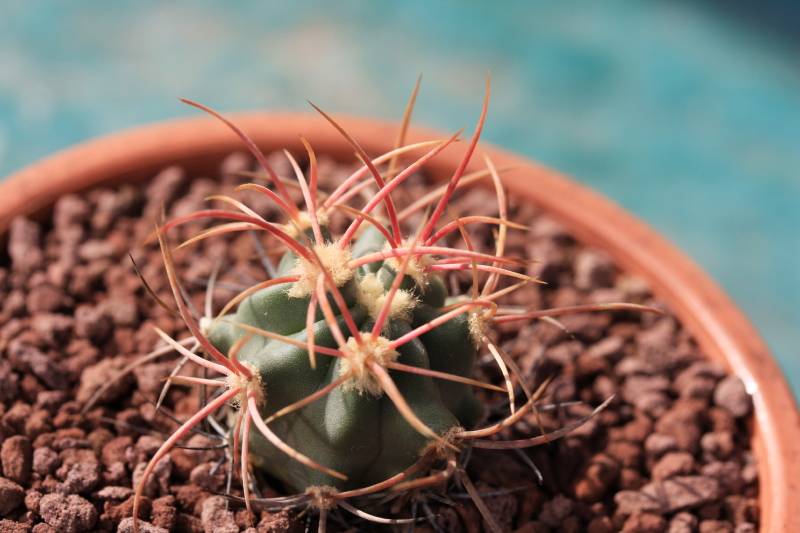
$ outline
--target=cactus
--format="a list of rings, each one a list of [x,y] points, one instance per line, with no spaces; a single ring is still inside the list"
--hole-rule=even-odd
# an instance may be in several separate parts
[[[303,491],[306,487],[328,485],[344,490],[382,481],[413,464],[428,441],[458,426],[472,427],[483,414],[483,406],[465,383],[437,380],[425,375],[392,371],[392,379],[401,396],[427,430],[417,431],[402,417],[389,394],[383,392],[382,377],[369,370],[371,363],[393,370],[405,365],[470,378],[477,349],[470,336],[467,315],[461,314],[413,339],[399,340],[441,315],[437,310],[445,305],[445,289],[439,277],[419,283],[407,275],[400,285],[386,316],[381,318],[382,304],[398,277],[397,270],[384,260],[356,267],[338,289],[350,316],[347,321],[334,298],[328,298],[336,326],[348,338],[345,344],[356,360],[321,353],[321,348],[337,349],[337,340],[321,309],[310,311],[312,295],[302,294],[301,281],[278,284],[251,295],[241,303],[236,313],[225,318],[209,333],[210,342],[224,354],[249,332],[257,332],[238,349],[237,359],[256,368],[269,396],[258,412],[269,421],[277,412],[319,390],[335,385],[326,397],[273,420],[271,428],[286,444],[310,457],[324,458],[324,464],[347,477],[347,481],[302,464],[283,460],[283,453],[257,432],[250,437],[250,451],[255,463],[282,481],[290,490]],[[370,256],[370,248],[380,253],[387,241],[379,231],[364,231],[349,261]],[[258,329],[298,339],[300,346],[257,335]],[[317,351],[313,364],[305,345],[310,334]],[[361,335],[362,347],[356,344],[355,334]],[[313,325],[309,327],[307,317],[312,316]],[[358,333],[349,330],[351,323]]]
[[[305,140],[309,161],[308,180],[290,155],[306,205],[303,212],[293,202],[286,183],[273,172],[263,155],[240,129],[210,109],[191,103],[225,121],[246,143],[266,171],[276,190],[253,184],[240,186],[269,196],[284,211],[288,223],[282,226],[266,221],[235,199],[216,196],[239,210],[207,210],[167,223],[154,234],[160,241],[170,283],[181,315],[210,360],[200,357],[158,330],[167,343],[186,357],[225,376],[222,380],[174,376],[187,382],[219,387],[224,390],[173,434],[151,460],[136,493],[134,517],[144,481],[162,456],[203,418],[230,401],[236,408],[231,438],[236,457],[241,449],[241,474],[248,510],[254,501],[267,508],[308,502],[319,509],[321,530],[328,510],[337,506],[378,521],[385,521],[357,509],[347,500],[375,492],[403,490],[444,481],[457,472],[490,524],[497,526],[458,462],[457,453],[465,444],[487,448],[520,448],[559,438],[594,415],[604,404],[581,422],[547,435],[510,443],[490,438],[533,409],[546,384],[535,391],[528,390],[514,362],[491,340],[491,323],[532,319],[594,309],[649,309],[630,304],[611,304],[540,311],[500,316],[493,300],[522,284],[537,281],[513,270],[530,261],[503,256],[506,230],[522,227],[507,220],[504,196],[497,171],[487,159],[487,170],[477,176],[490,176],[496,185],[501,217],[454,217],[453,223],[438,224],[477,144],[486,114],[489,94],[488,83],[482,113],[463,160],[432,211],[410,235],[404,234],[390,192],[421,166],[457,139],[460,132],[446,140],[403,146],[372,160],[329,115],[319,112],[348,139],[365,165],[320,203],[314,152]],[[205,231],[188,242],[229,232],[254,229],[266,231],[280,239],[287,248],[274,277],[245,291],[232,300],[217,318],[194,322],[181,295],[166,240],[166,232],[179,224],[206,216],[232,221]],[[473,391],[477,386],[509,394],[509,417],[487,427],[469,431],[484,419],[484,406]],[[260,468],[277,478],[291,495],[267,501],[251,499],[248,466]],[[472,380],[474,362],[479,349],[485,346],[495,358],[506,380],[503,387]],[[498,227],[495,254],[474,252],[464,225],[484,222]],[[449,298],[441,274],[455,270],[471,270],[475,282],[471,297]],[[355,218],[342,236],[332,236],[326,223],[335,209],[349,211]],[[370,181],[379,191],[360,211],[345,206],[344,201]],[[400,172],[393,169],[399,155],[424,147],[430,151]],[[459,231],[468,249],[453,249],[436,245],[445,234]],[[516,406],[513,379],[523,387],[527,400]],[[520,284],[497,290],[504,275],[522,279]],[[389,161],[391,181],[385,180],[375,165]],[[374,214],[381,205],[388,228]],[[489,274],[479,291],[478,279]]]

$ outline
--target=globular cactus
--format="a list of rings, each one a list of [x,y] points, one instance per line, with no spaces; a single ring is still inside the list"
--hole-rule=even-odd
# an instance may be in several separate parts
[[[464,443],[483,448],[520,448],[558,438],[586,420],[548,435],[510,442],[490,438],[532,409],[543,390],[529,391],[513,361],[491,340],[491,323],[527,320],[582,310],[622,308],[652,310],[629,304],[612,304],[498,315],[495,299],[516,287],[496,288],[503,275],[534,281],[513,269],[530,261],[503,256],[507,227],[521,227],[507,220],[503,189],[490,161],[484,175],[494,179],[500,205],[500,218],[465,216],[436,229],[478,141],[488,105],[488,86],[482,114],[462,162],[429,215],[416,230],[404,235],[390,193],[423,164],[458,138],[403,146],[372,161],[337,123],[320,111],[350,142],[365,164],[319,205],[315,156],[307,142],[310,166],[308,180],[290,156],[307,209],[303,212],[293,203],[286,184],[272,171],[266,159],[241,130],[211,110],[193,103],[225,121],[247,144],[267,171],[275,190],[258,185],[241,186],[268,195],[286,213],[287,225],[271,224],[234,199],[216,196],[239,210],[207,210],[170,222],[157,231],[177,306],[193,335],[212,360],[202,358],[157,330],[170,345],[190,359],[225,376],[222,380],[185,377],[179,379],[224,390],[172,435],[148,465],[136,495],[135,508],[145,480],[161,457],[201,419],[231,401],[237,408],[231,434],[234,449],[241,447],[241,474],[247,507],[251,506],[248,469],[251,464],[275,476],[293,496],[257,501],[265,508],[309,502],[319,508],[321,529],[328,509],[339,506],[365,517],[380,520],[354,508],[347,500],[377,491],[406,489],[443,482],[456,471],[491,525],[496,526],[456,458]],[[164,237],[171,227],[202,217],[217,217],[233,221],[210,229],[191,240],[247,229],[266,230],[288,247],[274,277],[241,293],[216,317],[194,322],[182,297]],[[472,391],[476,386],[504,392],[509,396],[510,416],[483,429],[469,430],[484,419],[484,406]],[[486,347],[495,358],[505,378],[504,388],[472,380],[474,363],[480,347]],[[463,225],[484,222],[498,227],[496,254],[475,253]],[[455,270],[471,270],[475,283],[470,297],[449,298],[441,274]],[[375,166],[420,147],[430,151],[386,182]],[[356,216],[342,236],[330,235],[327,218],[338,207]],[[344,204],[369,181],[379,190],[360,211]],[[436,246],[443,235],[460,230],[467,249],[455,249]],[[515,405],[514,379],[523,387],[527,400],[523,405]],[[381,205],[388,228],[373,215]],[[479,291],[479,273],[489,273]]]
[[[289,446],[347,477],[346,481],[298,462],[284,460],[286,455],[258,433],[251,433],[250,450],[252,461],[282,481],[289,489],[300,492],[311,486],[333,486],[339,489],[352,489],[377,483],[396,474],[414,463],[433,435],[415,430],[399,412],[390,395],[385,394],[380,379],[367,368],[373,363],[389,369],[392,381],[419,421],[437,436],[459,426],[472,427],[483,414],[483,406],[465,383],[434,379],[429,376],[393,370],[399,364],[470,378],[477,348],[470,335],[468,315],[464,313],[404,343],[401,337],[421,328],[442,314],[439,309],[445,306],[445,290],[439,276],[417,282],[409,275],[399,287],[382,325],[375,330],[388,293],[399,274],[386,260],[355,268],[338,289],[352,321],[346,321],[335,300],[329,295],[331,310],[354,358],[363,357],[363,361],[329,355],[320,349],[338,349],[335,336],[321,309],[316,310],[312,327],[307,325],[312,296],[297,286],[302,282],[289,282],[269,287],[247,297],[234,314],[226,317],[210,331],[209,339],[222,352],[227,354],[236,341],[258,329],[297,339],[301,345],[289,345],[281,339],[254,335],[237,352],[238,359],[257,368],[267,397],[258,411],[264,419],[326,387],[335,386],[325,397],[271,421],[270,428]],[[387,241],[379,231],[365,231],[355,245],[351,261],[382,250]],[[313,367],[305,346],[311,334],[316,353]],[[364,347],[358,347],[348,322],[358,329]],[[291,271],[278,271],[279,275],[290,275]],[[284,267],[295,262],[283,261]]]

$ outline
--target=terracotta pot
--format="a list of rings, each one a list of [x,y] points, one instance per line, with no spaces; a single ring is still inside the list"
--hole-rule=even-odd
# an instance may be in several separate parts
[[[526,165],[502,176],[511,193],[523,196],[548,211],[584,243],[606,250],[621,268],[647,279],[656,295],[668,304],[708,357],[727,366],[731,372],[741,377],[753,396],[755,408],[755,434],[752,447],[757,459],[760,479],[761,532],[800,532],[800,419],[794,398],[774,359],[752,325],[728,297],[700,268],[653,230],[605,198],[553,170],[516,155],[493,148],[487,150],[496,165]],[[147,178],[165,166],[176,164],[184,166],[191,176],[207,170],[213,174],[221,160],[232,151],[244,149],[241,141],[224,125],[212,118],[199,117],[172,121],[132,129],[75,146],[20,171],[0,183],[0,235],[4,234],[15,215],[45,216],[58,196],[103,184],[107,185]],[[342,160],[353,160],[352,149],[332,127],[319,116],[307,114],[252,113],[230,116],[265,152],[286,147],[297,154],[305,153],[297,134],[303,134],[318,153],[327,153]],[[365,119],[336,117],[368,153],[376,154],[391,150],[398,124]],[[465,142],[445,150],[426,165],[427,172],[443,179],[451,175],[465,148]],[[409,133],[408,142],[447,137],[442,134],[413,128]]]

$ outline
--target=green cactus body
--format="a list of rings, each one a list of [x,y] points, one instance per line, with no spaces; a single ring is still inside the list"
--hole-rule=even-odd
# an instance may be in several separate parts
[[[301,492],[312,486],[333,486],[341,490],[359,488],[380,482],[404,470],[417,461],[430,440],[411,427],[386,394],[376,395],[350,387],[345,383],[320,399],[270,422],[270,429],[291,447],[315,461],[347,476],[346,482],[290,459],[256,431],[251,432],[250,445],[251,461],[283,482],[289,490]],[[339,379],[343,359],[316,353],[316,368],[312,369],[307,350],[293,345],[256,335],[244,344],[237,354],[238,359],[251,364],[260,372],[266,400],[259,412],[264,419]],[[472,394],[469,385],[391,369],[392,380],[419,419],[437,434],[442,435],[453,427],[474,425],[483,414],[483,404]],[[287,293],[290,283],[264,289],[243,300],[235,314],[226,316],[210,333],[209,339],[224,354],[247,332],[230,323],[242,323],[307,342],[306,318],[310,297],[290,297]],[[466,312],[398,347],[398,363],[470,378],[477,350],[470,338]],[[389,319],[383,329],[383,337],[394,340],[437,317],[446,297],[446,290],[440,278],[431,276],[424,291],[413,280],[407,275],[401,286],[417,297],[409,316]],[[371,263],[357,270],[354,277],[339,289],[360,332],[371,332],[375,322],[359,298],[359,283],[367,276],[375,275],[387,291],[397,272],[388,262]],[[381,249],[385,242],[381,233],[369,227],[364,230],[352,249],[355,258]],[[313,333],[316,346],[337,348],[336,341],[321,311],[317,310]],[[290,251],[281,261],[278,274],[284,275],[293,265],[295,257]],[[329,295],[329,299],[343,334],[350,335],[340,310]]]

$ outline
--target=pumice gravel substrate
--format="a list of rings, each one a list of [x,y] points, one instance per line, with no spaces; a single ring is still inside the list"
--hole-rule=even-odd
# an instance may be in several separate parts
[[[107,391],[85,417],[78,413],[94,392],[131,362],[163,344],[149,323],[180,339],[188,335],[182,321],[168,314],[146,294],[128,255],[132,255],[148,283],[166,301],[172,301],[160,253],[154,245],[138,246],[165,212],[168,220],[209,207],[204,197],[230,191],[245,180],[229,173],[252,168],[252,160],[236,152],[223,163],[218,180],[203,178],[190,181],[180,168],[166,168],[145,186],[123,185],[60,198],[49,222],[16,219],[9,233],[7,253],[0,253],[0,532],[132,531],[132,494],[145,464],[177,425],[199,409],[197,390],[173,385],[159,413],[152,404],[179,358],[171,353],[138,368]],[[609,533],[617,531],[659,533],[754,533],[758,528],[758,478],[749,445],[752,430],[751,401],[739,379],[705,360],[681,325],[673,317],[615,311],[561,316],[565,330],[543,320],[500,328],[496,334],[535,387],[554,374],[541,405],[569,403],[541,414],[549,432],[580,419],[616,391],[617,395],[605,411],[564,439],[520,452],[473,449],[467,469],[503,529],[523,533]],[[298,532],[317,525],[298,509],[259,514],[253,527],[238,502],[225,502],[228,466],[218,441],[197,433],[162,461],[147,486],[140,516],[145,532]],[[508,296],[503,304],[539,308],[622,301],[661,307],[643,281],[619,271],[603,253],[579,245],[553,220],[533,206],[516,204],[511,198],[510,219],[531,227],[530,231],[510,230],[506,255],[539,260],[527,270],[548,285],[529,284]],[[213,238],[173,253],[178,270],[198,309],[204,309],[205,285],[216,259],[225,261],[212,304],[216,313],[236,292],[266,277],[249,234],[227,239]],[[434,515],[436,519],[416,524],[416,532],[478,533],[490,530],[462,488],[453,480],[435,496],[417,495],[417,516]],[[458,214],[497,216],[497,204],[485,189],[462,191],[451,204]],[[325,190],[353,169],[321,157],[320,190]],[[386,527],[364,522],[345,512],[328,524],[332,530],[371,531]],[[421,175],[412,178],[395,200],[399,205],[419,197],[430,187]],[[507,438],[530,438],[540,432],[531,414],[504,433]],[[280,221],[278,210],[254,192],[240,196],[258,213]],[[492,232],[477,225],[469,227],[475,246],[493,253]],[[501,377],[491,358],[483,358],[475,374],[499,384]],[[172,244],[196,234],[206,223],[198,221],[170,234]],[[500,394],[483,395],[498,417],[507,409]],[[463,274],[449,283],[457,291],[468,291],[471,276]],[[292,175],[282,154],[269,156],[283,175]],[[264,496],[280,490],[262,478]],[[543,478],[541,485],[528,461],[538,466]],[[235,476],[230,494],[243,494]],[[448,244],[462,247],[455,231]],[[268,252],[278,244],[264,238]],[[399,514],[409,517],[411,502]]]

